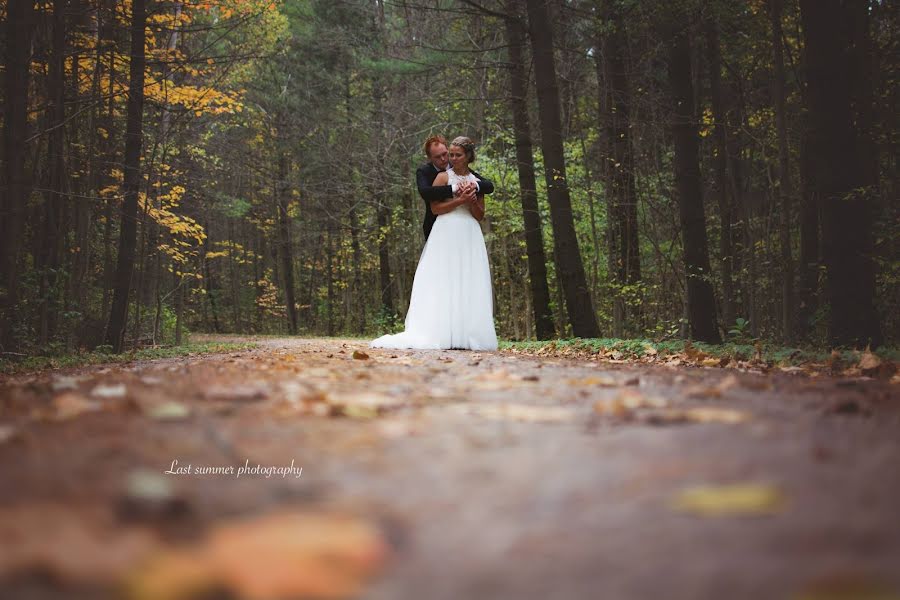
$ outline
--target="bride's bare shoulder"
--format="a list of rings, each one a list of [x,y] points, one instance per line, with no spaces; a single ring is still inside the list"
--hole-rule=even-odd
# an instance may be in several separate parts
[[[449,180],[449,177],[446,171],[443,171],[438,173],[433,183],[433,186],[446,185]]]

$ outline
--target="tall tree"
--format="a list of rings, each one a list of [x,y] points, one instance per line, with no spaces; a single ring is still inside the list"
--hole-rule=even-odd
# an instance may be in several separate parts
[[[106,342],[117,353],[123,351],[128,306],[136,250],[138,197],[141,183],[141,155],[143,143],[143,119],[146,22],[146,0],[133,0],[132,7],[129,78],[124,159],[123,203],[121,211],[121,223],[114,291],[107,330]]]
[[[687,293],[687,308],[691,339],[718,344],[721,340],[716,321],[716,309],[711,277],[699,160],[699,135],[694,103],[693,77],[691,61],[690,27],[682,21],[671,34],[668,74],[674,106],[673,123],[675,182],[678,200]]]
[[[607,134],[611,155],[607,157],[607,170],[610,214],[609,218],[613,241],[611,248],[616,254],[610,258],[615,270],[611,274],[620,291],[618,301],[622,306],[620,315],[630,326],[622,329],[637,330],[640,310],[640,302],[628,304],[629,299],[620,292],[624,286],[633,286],[641,281],[640,255],[639,251],[637,197],[635,186],[632,140],[631,105],[626,58],[628,44],[625,21],[621,13],[621,7],[607,0],[604,4],[606,23],[603,47],[604,80],[606,84],[608,97]]]
[[[278,174],[274,188],[276,199],[278,221],[278,247],[277,252],[280,259],[285,296],[286,312],[288,320],[289,332],[294,336],[297,332],[298,321],[295,297],[293,247],[291,239],[291,219],[289,214],[290,198],[288,179],[288,158],[284,152],[280,151],[278,157]]]
[[[555,68],[552,26],[545,0],[527,0],[527,6],[529,27],[533,52],[541,133],[541,141],[554,241],[554,259],[559,284],[563,289],[566,307],[574,335],[583,338],[598,337],[599,331],[585,275],[584,268],[575,230],[567,179],[560,116],[560,103]]]
[[[52,0],[51,51],[48,72],[48,96],[50,100],[48,110],[49,139],[47,149],[49,164],[43,214],[43,237],[38,258],[40,273],[40,298],[38,343],[43,347],[55,333],[59,310],[58,303],[59,297],[58,280],[60,276],[60,256],[63,216],[64,212],[65,156],[65,75],[66,37],[66,0]]]
[[[826,270],[826,295],[830,307],[829,338],[833,345],[876,346],[883,340],[875,305],[875,268],[873,259],[874,243],[872,226],[874,205],[872,191],[858,152],[861,143],[857,136],[866,136],[866,131],[854,131],[851,104],[858,104],[864,99],[854,96],[851,84],[852,62],[845,49],[864,43],[869,31],[847,25],[853,21],[852,6],[864,0],[799,0],[805,43],[810,145],[810,158],[814,175],[814,187],[822,215],[823,259]]]
[[[716,197],[718,202],[720,226],[719,248],[721,264],[722,294],[722,320],[727,327],[736,321],[735,297],[733,273],[735,261],[733,237],[734,203],[728,173],[728,158],[729,146],[727,138],[726,113],[726,97],[723,93],[721,72],[722,65],[718,23],[711,18],[706,25],[707,61],[709,70],[711,107],[714,124],[713,129],[713,136],[715,147],[714,165]]]
[[[770,18],[773,50],[773,93],[775,101],[776,127],[779,159],[777,197],[779,198],[781,262],[782,272],[782,340],[789,345],[794,337],[794,270],[791,246],[791,219],[793,204],[793,187],[789,164],[789,149],[785,101],[786,95],[786,82],[783,52],[782,12],[783,0],[769,0],[769,14]]]
[[[517,166],[523,217],[527,259],[536,338],[540,340],[555,337],[555,329],[551,310],[541,223],[538,205],[533,156],[533,151],[527,101],[528,78],[524,62],[525,29],[516,0],[507,0],[508,15],[505,19],[505,30],[508,49],[510,82],[510,101],[515,139]]]
[[[20,284],[18,266],[24,221],[25,209],[29,186],[26,165],[27,112],[32,38],[34,23],[34,3],[30,0],[8,0],[5,30],[6,52],[4,102],[4,150],[6,191],[0,204],[3,217],[0,232],[0,280],[5,292],[0,308],[0,344],[5,350],[14,347],[13,324],[16,319],[15,311],[18,301]]]

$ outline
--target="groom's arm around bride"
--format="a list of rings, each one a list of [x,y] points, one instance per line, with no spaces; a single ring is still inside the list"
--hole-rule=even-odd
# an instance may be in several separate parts
[[[416,180],[419,193],[425,204],[425,211],[423,225],[423,231],[426,241],[436,218],[430,207],[431,201],[443,201],[454,197],[455,190],[449,185],[434,186],[432,185],[439,172],[445,171],[449,164],[447,141],[441,136],[432,136],[425,141],[424,152],[428,161],[416,170]],[[478,182],[477,194],[484,195],[492,194],[494,190],[493,182],[472,171]]]

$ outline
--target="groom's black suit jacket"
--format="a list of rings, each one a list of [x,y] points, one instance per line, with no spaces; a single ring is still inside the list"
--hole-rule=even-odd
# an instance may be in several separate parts
[[[416,172],[417,185],[419,193],[425,204],[425,213],[423,225],[423,230],[426,241],[437,218],[430,209],[430,202],[434,200],[445,200],[453,197],[452,185],[436,186],[432,185],[439,172],[430,162],[420,166]],[[490,180],[484,178],[474,171],[470,171],[478,179],[479,193],[484,195],[493,194],[494,186]]]

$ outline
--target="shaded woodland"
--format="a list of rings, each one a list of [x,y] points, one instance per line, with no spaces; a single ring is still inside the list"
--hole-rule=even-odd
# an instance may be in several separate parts
[[[896,345],[898,334],[897,192],[895,188],[897,9],[879,0],[521,0],[215,0],[211,1],[5,0],[2,10],[2,196],[0,204],[0,351],[21,353],[181,343],[189,331],[370,336],[401,327],[423,238],[414,176],[428,134],[467,135],[479,142],[476,169],[495,183],[483,227],[491,261],[498,335],[508,339],[583,337],[766,341],[787,345],[836,346]]]

